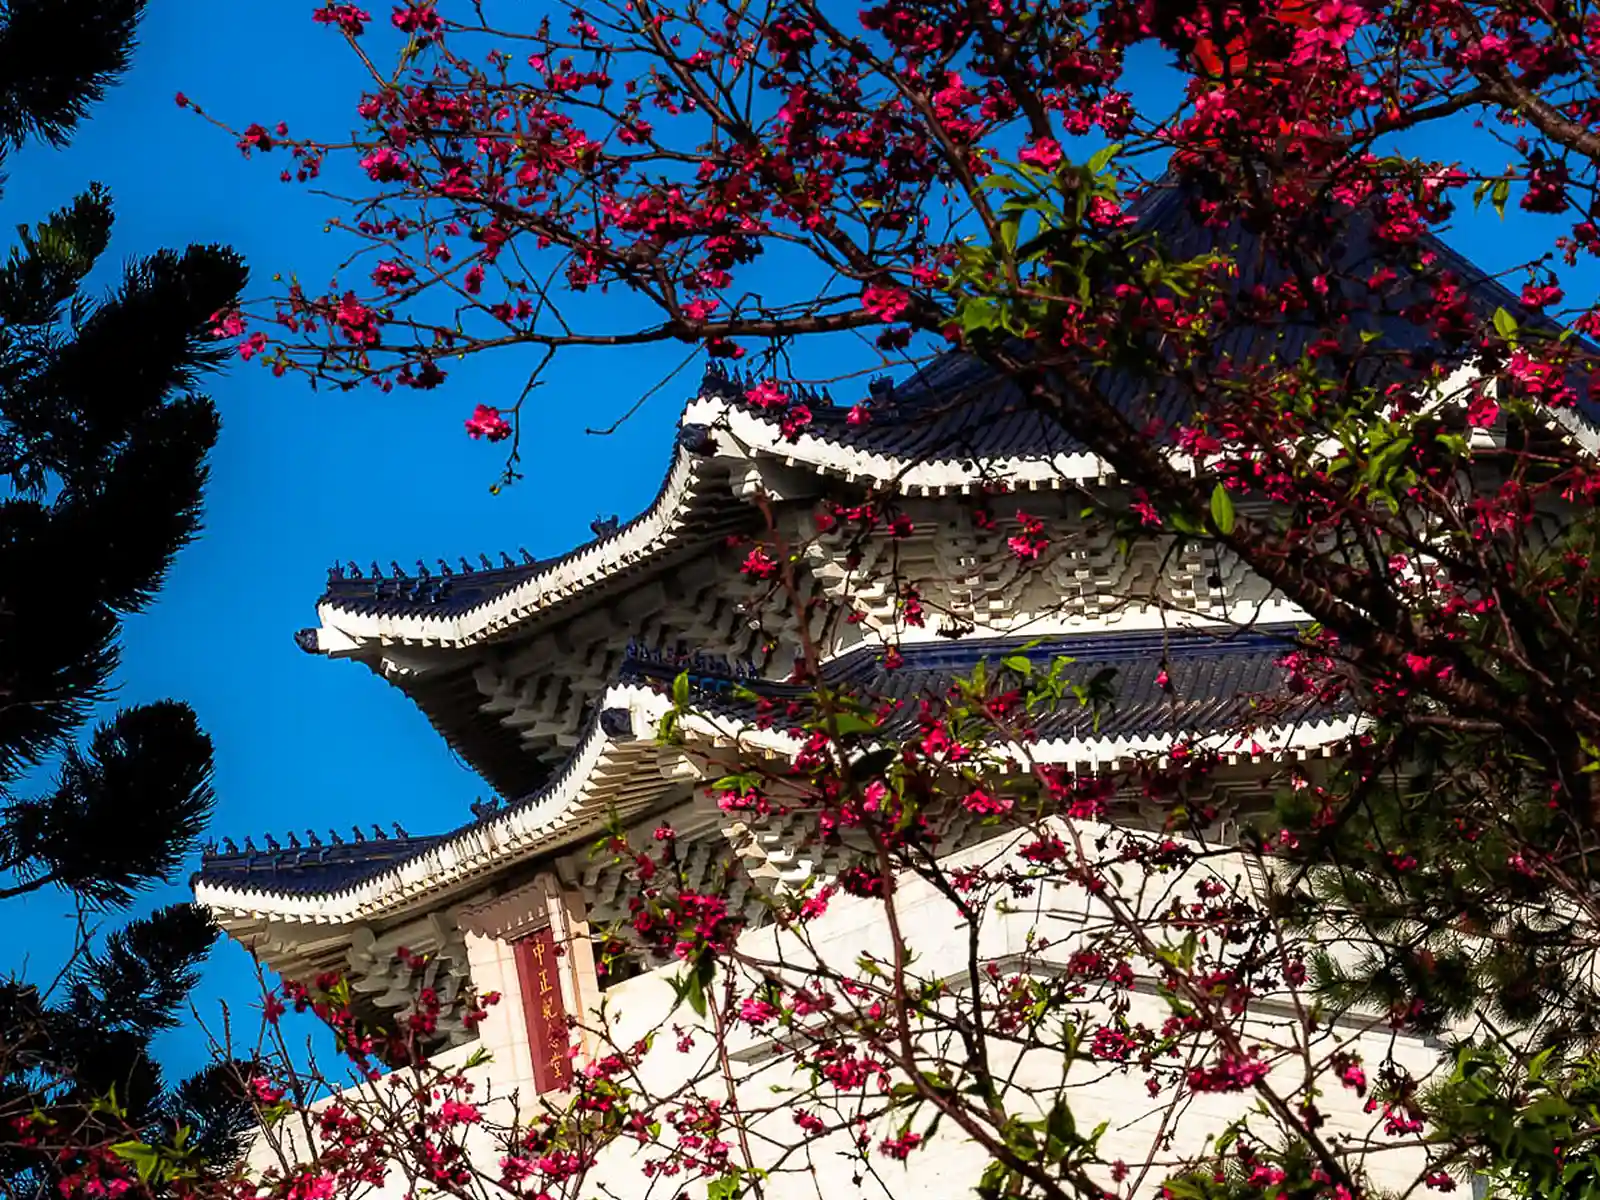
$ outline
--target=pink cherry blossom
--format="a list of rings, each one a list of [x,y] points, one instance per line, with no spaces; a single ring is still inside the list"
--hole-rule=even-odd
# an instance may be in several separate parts
[[[334,25],[351,36],[360,36],[365,30],[365,24],[373,19],[369,13],[352,4],[330,2],[313,12],[312,19],[318,23]]]
[[[1058,141],[1052,137],[1045,137],[1035,141],[1020,151],[1017,158],[1022,162],[1043,171],[1053,171],[1063,160],[1063,151]]]
[[[787,407],[790,398],[778,385],[775,381],[765,380],[746,390],[744,398],[747,404],[759,410],[767,410]]]
[[[512,427],[502,416],[498,408],[480,404],[475,407],[473,414],[464,424],[470,437],[474,439],[483,438],[491,442],[498,442],[512,435]]]
[[[884,322],[891,322],[901,319],[911,308],[911,299],[908,293],[898,288],[874,285],[866,288],[862,294],[862,307]]]
[[[763,580],[776,577],[780,564],[761,546],[756,546],[749,551],[741,567],[741,572],[754,578]]]

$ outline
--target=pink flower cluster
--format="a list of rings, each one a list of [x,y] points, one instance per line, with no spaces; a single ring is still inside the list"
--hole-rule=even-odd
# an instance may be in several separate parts
[[[474,439],[484,438],[490,442],[498,442],[510,437],[513,431],[511,425],[501,414],[499,408],[480,404],[475,407],[472,415],[465,423],[467,434]]]

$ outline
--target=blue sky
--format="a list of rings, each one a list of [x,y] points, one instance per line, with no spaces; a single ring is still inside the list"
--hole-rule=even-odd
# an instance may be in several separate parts
[[[240,363],[209,383],[225,422],[212,467],[204,536],[182,553],[158,604],[126,625],[119,703],[175,696],[191,702],[216,744],[217,833],[234,835],[395,819],[414,832],[448,828],[469,819],[468,805],[487,788],[455,760],[411,704],[361,667],[305,655],[291,641],[294,630],[315,623],[314,603],[334,558],[402,562],[525,546],[536,555],[554,554],[590,537],[588,524],[600,511],[630,515],[651,501],[668,462],[672,422],[698,374],[686,372],[613,437],[586,436],[585,426],[610,424],[659,373],[636,356],[621,370],[599,358],[572,360],[544,388],[525,481],[493,497],[501,450],[468,440],[461,425],[475,403],[503,403],[515,395],[517,363],[507,358],[466,371],[429,395],[334,394]],[[230,117],[337,135],[350,129],[361,80],[341,37],[310,21],[311,3],[231,4],[155,0],[144,23],[134,69],[63,152],[31,147],[9,160],[0,223],[8,230],[66,201],[92,179],[110,185],[118,205],[115,235],[99,276],[103,287],[125,259],[163,246],[205,241],[229,242],[248,258],[259,294],[277,271],[327,279],[340,245],[322,232],[328,203],[277,181],[280,160],[245,161],[226,136],[175,106],[177,90]],[[0,960],[9,966],[30,954],[29,975],[44,978],[72,940],[71,910],[56,895],[8,903],[0,927]],[[209,1016],[224,995],[238,1006],[253,996],[253,970],[244,952],[228,942],[215,951],[200,1002]],[[181,1062],[199,1051],[191,1033],[171,1049]],[[151,900],[188,897],[186,881]]]
[[[426,394],[314,393],[302,382],[239,363],[210,385],[224,418],[202,540],[182,554],[159,604],[127,625],[119,701],[127,704],[175,695],[192,703],[217,744],[215,833],[235,836],[396,819],[415,833],[455,826],[484,785],[459,764],[406,699],[358,667],[306,656],[292,642],[293,631],[311,623],[327,565],[336,558],[402,563],[525,546],[536,555],[554,554],[586,539],[596,514],[634,514],[653,497],[668,459],[672,424],[699,371],[685,371],[612,438],[589,437],[583,429],[608,424],[682,357],[676,346],[658,354],[596,352],[562,361],[537,399],[522,484],[492,497],[500,451],[465,438],[461,423],[476,403],[505,404],[517,391],[519,361],[509,354],[462,368],[441,391]],[[126,257],[199,240],[229,242],[248,257],[259,295],[276,272],[296,272],[313,287],[329,276],[341,246],[323,230],[330,203],[277,180],[281,157],[245,161],[226,136],[174,105],[179,90],[236,123],[287,121],[293,132],[335,137],[350,128],[361,79],[341,38],[310,20],[311,3],[229,4],[156,0],[146,20],[134,70],[64,152],[33,147],[11,158],[0,219],[8,225],[37,219],[95,179],[111,186],[120,215],[102,284]],[[0,941],[7,965],[31,954],[30,975],[51,971],[71,939],[71,913],[56,895],[8,905]],[[1451,241],[1491,269],[1510,265],[1529,255],[1533,233],[1518,222],[1468,216]],[[255,987],[247,955],[229,942],[215,952],[198,1004],[214,1020],[218,998],[247,1005]],[[1448,153],[1475,152],[1490,167],[1502,165],[1502,153],[1464,124]],[[175,1066],[198,1061],[199,1037],[191,1030],[173,1038]],[[181,883],[150,901],[187,897]]]

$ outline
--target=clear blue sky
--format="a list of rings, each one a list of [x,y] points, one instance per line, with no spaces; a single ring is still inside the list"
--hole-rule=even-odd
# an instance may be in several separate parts
[[[294,630],[315,623],[314,604],[332,559],[413,561],[526,546],[537,555],[555,554],[587,538],[596,513],[633,515],[654,496],[669,455],[672,423],[698,372],[685,372],[613,438],[588,437],[584,426],[607,424],[678,360],[675,348],[659,355],[595,353],[566,360],[542,392],[523,483],[497,498],[487,491],[499,465],[498,449],[467,440],[461,424],[475,403],[506,403],[516,395],[519,363],[510,355],[461,370],[442,390],[424,395],[329,394],[240,363],[210,385],[224,418],[202,540],[182,554],[159,604],[127,625],[119,701],[127,704],[171,695],[191,702],[215,740],[218,809],[212,832],[235,836],[396,819],[415,833],[448,828],[467,819],[467,805],[486,788],[451,757],[417,711],[363,668],[306,656],[291,641]],[[12,158],[0,218],[8,227],[43,215],[94,179],[112,187],[120,213],[107,267],[129,256],[195,241],[228,241],[248,258],[260,293],[275,272],[296,271],[313,286],[329,276],[340,245],[322,231],[329,203],[276,180],[282,157],[245,161],[225,136],[173,104],[179,89],[235,123],[288,121],[293,132],[335,137],[350,128],[361,81],[341,38],[310,21],[311,0],[266,4],[153,0],[132,72],[63,153],[32,148]],[[0,927],[0,960],[10,966],[29,953],[34,977],[53,968],[71,937],[70,915],[58,896],[7,905]],[[1465,216],[1451,241],[1489,268],[1506,267],[1528,256],[1535,233],[1522,222]],[[209,1016],[221,996],[243,1005],[253,996],[253,973],[245,953],[227,942],[215,952],[199,1002]],[[1449,154],[1479,151],[1480,165],[1502,166],[1503,154],[1463,122]],[[190,1031],[173,1039],[174,1066],[198,1060],[198,1037]],[[188,897],[182,882],[151,901]],[[389,5],[370,5],[381,24]]]
[[[488,490],[501,461],[499,448],[468,440],[461,425],[475,403],[504,403],[515,397],[517,363],[505,358],[464,372],[429,395],[334,394],[239,363],[208,386],[223,415],[202,539],[182,553],[158,604],[126,625],[119,702],[131,704],[171,695],[191,702],[216,744],[217,834],[242,835],[396,819],[414,833],[448,828],[469,819],[468,804],[487,788],[456,761],[410,702],[361,667],[307,656],[291,641],[294,630],[315,623],[315,602],[334,558],[402,562],[526,546],[536,555],[554,554],[590,537],[588,524],[599,512],[632,515],[652,499],[667,465],[675,416],[698,375],[688,372],[612,438],[586,436],[584,426],[610,424],[661,371],[636,356],[614,371],[602,357],[573,360],[546,386],[524,481],[496,498]],[[245,161],[226,136],[174,105],[179,90],[243,124],[254,119],[337,136],[351,128],[360,81],[342,37],[310,21],[311,2],[219,5],[199,0],[152,0],[133,70],[62,153],[33,147],[10,159],[0,221],[7,231],[65,202],[93,178],[111,186],[119,215],[101,287],[127,258],[161,247],[208,240],[231,243],[248,258],[258,294],[280,270],[318,281],[330,274],[339,243],[322,233],[329,203],[276,180],[281,158]],[[28,954],[33,978],[53,970],[73,933],[69,910],[56,895],[7,904],[0,925],[0,962],[9,968]],[[255,985],[247,955],[228,942],[213,954],[201,1003],[213,1012],[218,995],[247,1003]],[[187,879],[151,900],[188,898]],[[195,1049],[186,1037],[173,1051],[185,1061]],[[370,6],[386,22],[388,5]]]

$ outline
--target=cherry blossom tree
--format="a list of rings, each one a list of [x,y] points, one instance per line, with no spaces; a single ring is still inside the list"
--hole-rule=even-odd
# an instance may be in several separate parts
[[[676,871],[670,830],[646,850],[617,838],[639,879],[629,942],[682,961],[681,1003],[711,1035],[624,1041],[596,1059],[568,1110],[508,1126],[511,1191],[578,1195],[608,1144],[633,1138],[665,1179],[708,1176],[721,1196],[760,1192],[774,1166],[752,1112],[704,1089],[657,1094],[645,1058],[712,1047],[708,1072],[727,1082],[719,1052],[742,1027],[782,1027],[805,1083],[793,1144],[844,1137],[869,1171],[920,1154],[943,1123],[984,1148],[983,1195],[1097,1195],[1159,1185],[1171,1196],[1365,1195],[1372,1154],[1413,1154],[1415,1186],[1445,1190],[1476,1169],[1515,1195],[1585,1194],[1593,1184],[1596,909],[1590,873],[1600,828],[1596,528],[1590,385],[1600,313],[1584,299],[1600,170],[1600,9],[1566,0],[1012,3],[891,0],[862,8],[633,1],[506,16],[492,3],[411,4],[375,18],[355,4],[314,11],[371,79],[348,140],[304,138],[263,122],[231,130],[244,152],[282,161],[285,181],[326,187],[349,264],[325,290],[299,283],[217,320],[244,357],[340,386],[439,388],[459,357],[521,346],[536,356],[518,399],[474,408],[466,432],[507,446],[515,478],[521,425],[555,356],[672,343],[738,370],[741,399],[799,439],[818,419],[804,384],[860,389],[850,421],[884,417],[865,376],[909,372],[952,350],[984,363],[984,383],[1101,456],[1127,491],[1084,500],[1129,543],[1201,546],[1262,578],[1308,619],[1284,660],[1292,694],[1365,714],[1334,772],[1285,772],[1277,807],[1230,831],[1190,801],[1216,762],[1199,747],[1103,780],[1027,761],[1028,724],[1051,705],[1115,703],[1069,665],[1000,664],[926,704],[914,736],[888,737],[881,698],[831,693],[806,647],[793,721],[812,739],[781,777],[727,764],[725,806],[789,804],[857,857],[804,895],[771,895],[775,921],[796,946],[837,895],[881,905],[889,943],[871,962],[784,967],[750,948],[725,897],[688,889]],[[1042,972],[1030,948],[991,973],[979,959],[956,990],[916,973],[917,943],[898,921],[901,888],[929,888],[978,928],[1052,888],[1076,889],[1095,916],[1088,957],[1066,974]],[[1250,1115],[1192,1154],[1158,1136],[1142,1161],[1106,1160],[1061,1080],[1081,1069],[1140,1073],[1175,1125],[1203,1095],[1251,1096]],[[1436,236],[1474,210],[1514,225],[1538,250],[1502,279],[1482,276]],[[1361,1058],[1332,1016],[1360,1012],[1446,1047],[1433,1073]],[[1002,527],[1024,569],[1048,553],[1052,530],[995,482],[973,515]],[[963,863],[933,850],[955,816],[1027,834],[1001,862]],[[1373,1106],[1370,1139],[1332,1138],[1319,1097],[1345,1088]],[[893,495],[818,515],[867,539],[897,536]],[[783,594],[801,548],[770,537],[750,548],[745,570]],[[1167,814],[1142,831],[1103,825],[1109,797],[1133,790]],[[1058,1063],[1057,1076],[1023,1086],[1002,1060],[1038,1052]],[[1136,982],[1164,998],[1165,1025],[1126,1019]],[[1213,849],[1270,881],[1244,888],[1216,866]],[[893,581],[908,624],[929,618],[910,581]],[[1247,1023],[1268,996],[1289,1016],[1269,1034]]]

